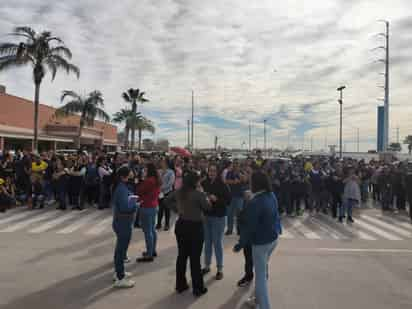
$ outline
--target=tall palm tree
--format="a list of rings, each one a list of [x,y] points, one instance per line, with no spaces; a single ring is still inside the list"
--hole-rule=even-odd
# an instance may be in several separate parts
[[[136,129],[138,130],[138,148],[139,152],[141,150],[142,134],[143,131],[147,131],[153,134],[154,132],[155,134],[155,127],[152,121],[142,116],[138,118],[135,124]]]
[[[78,134],[78,138],[76,142],[76,147],[80,149],[80,140],[82,132],[84,126],[93,126],[96,118],[99,118],[107,122],[111,121],[109,115],[103,110],[104,104],[104,100],[101,92],[96,90],[83,97],[73,91],[64,90],[61,97],[61,102],[63,103],[66,97],[71,98],[71,100],[61,107],[56,110],[56,117],[66,117],[72,115],[80,114],[80,121]]]
[[[138,89],[129,88],[126,92],[123,92],[122,96],[124,100],[132,105],[132,111],[133,115],[136,115],[137,111],[137,104],[140,103],[142,104],[149,101],[148,99],[144,98],[145,92],[142,92]],[[132,127],[130,128],[131,132],[131,149],[134,149],[135,143],[136,120],[132,122]]]
[[[132,110],[124,109],[119,110],[121,111],[114,113],[112,121],[116,123],[125,123],[125,134],[124,145],[125,149],[128,149],[129,145],[129,140],[130,130],[132,126],[132,122],[137,120],[140,116],[141,117],[140,113],[133,114]]]
[[[31,64],[33,69],[33,78],[35,86],[34,103],[34,129],[33,148],[37,152],[38,144],[38,119],[39,107],[40,85],[47,71],[51,73],[52,82],[54,80],[58,70],[62,69],[69,73],[75,73],[79,79],[80,73],[79,68],[68,61],[72,58],[72,54],[61,39],[52,35],[50,31],[45,31],[38,33],[30,27],[16,27],[11,35],[24,40],[24,42],[14,43],[0,43],[0,71],[11,68],[23,66]]]

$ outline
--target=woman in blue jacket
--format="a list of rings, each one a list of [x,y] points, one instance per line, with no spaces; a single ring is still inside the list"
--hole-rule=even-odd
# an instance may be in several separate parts
[[[130,196],[130,192],[127,185],[129,179],[132,175],[131,171],[127,166],[123,166],[118,170],[117,174],[120,180],[114,192],[112,200],[113,212],[113,229],[116,235],[116,244],[114,256],[115,275],[114,278],[115,282],[113,287],[120,288],[129,288],[133,287],[135,283],[126,277],[131,277],[129,273],[125,272],[124,267],[124,261],[127,255],[127,252],[131,238],[135,214],[137,209],[136,197]]]
[[[263,171],[257,171],[252,174],[251,181],[251,189],[254,196],[248,204],[245,210],[246,212],[245,216],[246,220],[244,228],[240,238],[239,244],[235,246],[234,251],[238,252],[247,245],[252,243],[252,249],[253,261],[255,269],[255,298],[248,301],[258,303],[260,309],[271,309],[270,304],[267,285],[268,271],[268,262],[273,251],[277,245],[277,240],[282,231],[278,209],[278,205],[276,197],[273,193],[268,176]]]

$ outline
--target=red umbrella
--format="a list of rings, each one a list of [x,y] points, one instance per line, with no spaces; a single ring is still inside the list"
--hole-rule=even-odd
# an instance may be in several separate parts
[[[178,155],[182,156],[183,157],[191,157],[192,155],[188,150],[180,147],[171,147],[170,150],[171,151]]]

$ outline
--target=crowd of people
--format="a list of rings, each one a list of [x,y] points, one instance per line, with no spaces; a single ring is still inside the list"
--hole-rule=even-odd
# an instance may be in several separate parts
[[[91,206],[100,209],[113,208],[113,229],[117,237],[114,260],[115,268],[115,287],[132,287],[134,283],[124,269],[124,263],[130,261],[127,252],[134,228],[141,228],[144,234],[146,249],[136,261],[140,263],[153,263],[157,255],[157,230],[169,230],[171,225],[171,210],[178,214],[175,230],[178,249],[176,268],[176,291],[180,294],[189,288],[185,275],[187,260],[190,260],[193,295],[200,296],[207,292],[203,279],[211,270],[213,255],[216,261],[216,280],[223,280],[224,255],[223,244],[224,235],[230,235],[236,232],[240,242],[232,249],[236,252],[243,250],[245,262],[245,275],[238,281],[238,286],[246,286],[255,279],[255,297],[248,302],[259,304],[259,308],[270,308],[266,284],[267,276],[267,263],[281,233],[280,217],[284,215],[291,216],[302,216],[305,211],[311,214],[319,212],[330,215],[340,222],[353,223],[352,209],[371,199],[375,200],[384,211],[408,213],[408,204],[412,206],[412,165],[407,162],[360,161],[352,159],[320,158],[288,158],[264,160],[259,152],[256,158],[228,160],[215,157],[197,156],[191,158],[164,154],[116,153],[112,155],[99,151],[92,154],[82,151],[69,155],[58,155],[54,152],[34,153],[25,150],[14,154],[5,152],[0,158],[0,211],[16,206],[26,206],[32,209],[56,206],[63,211],[70,207],[77,212]],[[412,221],[412,211],[409,205],[409,215]]]

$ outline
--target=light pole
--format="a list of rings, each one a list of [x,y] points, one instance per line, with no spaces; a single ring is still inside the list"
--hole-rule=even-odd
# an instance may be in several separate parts
[[[191,150],[193,153],[194,149],[194,91],[192,90],[192,102],[191,121]]]
[[[264,154],[267,155],[267,148],[266,133],[266,121],[267,121],[265,118],[264,123]]]
[[[342,86],[336,89],[338,90],[336,91],[340,92],[340,98],[338,102],[340,106],[340,125],[339,142],[340,145],[339,150],[339,156],[341,160],[342,158],[342,114],[343,96],[343,91],[346,87],[347,86]]]

